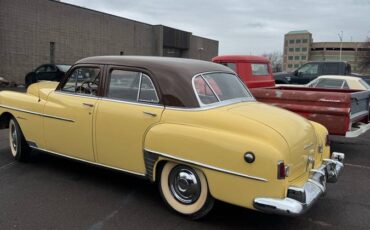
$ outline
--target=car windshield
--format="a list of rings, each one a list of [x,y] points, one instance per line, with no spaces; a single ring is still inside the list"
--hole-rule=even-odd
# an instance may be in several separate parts
[[[67,72],[70,68],[72,66],[68,65],[57,65],[57,66],[59,69],[60,70],[63,72]]]
[[[246,87],[239,79],[236,75],[228,73],[208,73],[197,75],[193,80],[193,85],[196,93],[201,105],[207,105],[220,102],[225,101],[236,99],[244,99],[249,100],[254,98],[249,92]]]

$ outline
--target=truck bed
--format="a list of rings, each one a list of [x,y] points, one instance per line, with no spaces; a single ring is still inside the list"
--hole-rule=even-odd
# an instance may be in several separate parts
[[[277,106],[291,111],[301,115],[310,120],[320,123],[326,127],[331,135],[339,135],[349,137],[357,136],[369,129],[370,129],[369,118],[369,109],[370,91],[346,90],[299,87],[289,87],[279,86],[281,87],[263,88],[254,88],[250,89],[251,92],[258,101]]]

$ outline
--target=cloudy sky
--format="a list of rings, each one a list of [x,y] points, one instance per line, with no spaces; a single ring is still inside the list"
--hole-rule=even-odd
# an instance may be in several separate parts
[[[345,41],[363,41],[370,36],[370,0],[291,0],[204,0],[200,1],[194,0],[103,0],[64,0],[64,2],[151,24],[161,24],[191,32],[196,35],[214,39],[220,41],[219,54],[253,54],[257,55],[277,51],[282,52],[283,46],[283,36],[287,31],[308,29],[313,35],[314,41],[339,41],[338,32],[343,31]]]

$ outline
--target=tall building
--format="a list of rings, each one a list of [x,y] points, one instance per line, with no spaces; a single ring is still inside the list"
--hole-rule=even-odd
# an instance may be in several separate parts
[[[362,72],[359,63],[365,52],[370,50],[370,47],[366,47],[366,43],[364,42],[313,42],[312,34],[306,30],[302,30],[300,31],[292,31],[285,34],[284,43],[283,70],[290,71],[299,67],[303,64],[309,61],[337,61],[341,60],[350,63],[354,72]]]
[[[159,25],[153,25],[132,20],[57,1],[47,0],[0,0],[0,77],[19,83],[24,83],[25,74],[41,64],[49,63],[66,64],[72,64],[83,57],[101,55],[140,55],[180,57],[209,60],[218,54],[218,41],[206,38],[195,36],[190,32]]]

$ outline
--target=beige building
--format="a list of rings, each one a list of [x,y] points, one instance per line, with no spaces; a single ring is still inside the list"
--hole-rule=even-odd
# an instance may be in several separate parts
[[[303,64],[309,61],[337,61],[341,60],[350,63],[354,72],[361,72],[361,68],[359,66],[359,62],[361,58],[370,48],[370,47],[365,47],[365,42],[343,42],[341,45],[341,42],[313,42],[312,34],[306,30],[300,31],[292,31],[286,34],[285,35],[284,43],[283,70],[290,71],[299,67]]]
[[[39,65],[47,63],[72,64],[83,57],[101,55],[135,55],[168,56],[209,60],[213,57],[218,55],[218,41],[206,38],[195,36],[190,32],[159,25],[153,25],[136,21],[57,1],[45,0],[0,0],[0,77],[19,83],[24,83],[25,74]]]

